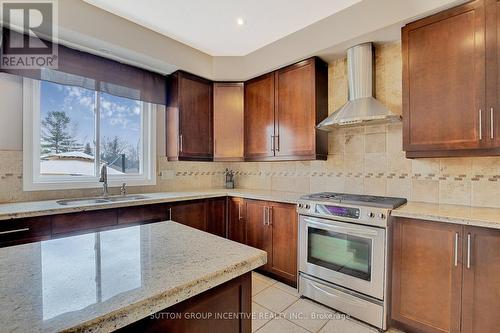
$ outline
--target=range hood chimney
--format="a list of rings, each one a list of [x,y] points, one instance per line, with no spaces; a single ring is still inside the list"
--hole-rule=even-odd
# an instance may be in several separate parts
[[[401,121],[401,116],[394,114],[386,107],[373,97],[373,85],[374,81],[373,70],[373,50],[372,43],[366,43],[351,47],[347,52],[348,85],[349,101],[321,122],[316,128],[328,131],[336,127],[345,126],[355,126]]]

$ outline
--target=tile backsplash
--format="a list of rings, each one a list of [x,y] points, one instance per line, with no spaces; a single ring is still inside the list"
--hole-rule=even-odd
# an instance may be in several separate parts
[[[254,163],[232,163],[231,167],[236,171],[236,186],[244,188],[302,192],[334,191],[365,194],[396,196],[404,197],[414,201],[496,207],[500,207],[500,200],[496,197],[500,190],[500,157],[460,158],[406,159],[402,147],[402,124],[397,124],[335,129],[329,136],[329,153],[327,161]],[[397,114],[402,114],[401,46],[399,42],[380,45],[375,48],[375,97]],[[347,76],[346,59],[342,58],[329,65],[329,114],[347,102]]]
[[[130,187],[129,193],[190,190],[223,187],[223,174],[226,167],[236,170],[236,187],[240,188],[299,192],[303,193],[323,191],[333,191],[379,195],[400,196],[414,201],[496,207],[500,207],[500,157],[419,159],[406,159],[402,147],[402,124],[390,124],[365,127],[341,128],[329,134],[329,155],[327,161],[290,162],[248,162],[226,163],[194,162],[167,162],[164,156],[158,156],[157,171],[169,171],[171,176],[168,180],[158,176],[156,186]],[[79,190],[22,192],[22,151],[0,151],[0,203],[8,202],[76,197],[100,194],[100,188]],[[376,97],[395,113],[401,114],[401,46],[398,42],[377,46],[375,50]],[[332,62],[329,68],[329,108],[330,114],[347,101],[347,81],[346,58]],[[160,129],[158,133],[159,138],[164,137]],[[111,193],[117,193],[118,189],[112,188]],[[158,119],[159,125],[164,121]]]

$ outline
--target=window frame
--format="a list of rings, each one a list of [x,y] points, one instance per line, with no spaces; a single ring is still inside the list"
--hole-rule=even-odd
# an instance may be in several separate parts
[[[41,132],[40,109],[40,81],[23,77],[23,191],[99,188],[103,186],[99,181],[100,151],[100,97],[100,91],[95,91],[95,103],[96,115],[94,132],[96,145],[95,150],[95,176],[46,176],[40,175],[40,142]],[[128,186],[156,185],[156,104],[141,102],[141,123],[142,149],[140,153],[142,161],[139,174],[130,174],[118,175],[108,174],[108,186],[117,187],[126,182]]]

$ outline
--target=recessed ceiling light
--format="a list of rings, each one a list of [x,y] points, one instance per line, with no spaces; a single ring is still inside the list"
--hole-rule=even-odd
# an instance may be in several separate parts
[[[237,18],[237,23],[240,27],[241,26],[245,24],[245,20],[244,19],[240,17],[241,18]]]

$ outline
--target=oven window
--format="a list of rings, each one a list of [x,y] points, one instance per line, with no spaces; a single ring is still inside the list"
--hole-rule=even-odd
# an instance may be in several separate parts
[[[308,230],[308,262],[313,264],[367,281],[371,281],[371,262],[372,240],[368,238],[364,238],[356,236],[309,227]]]

